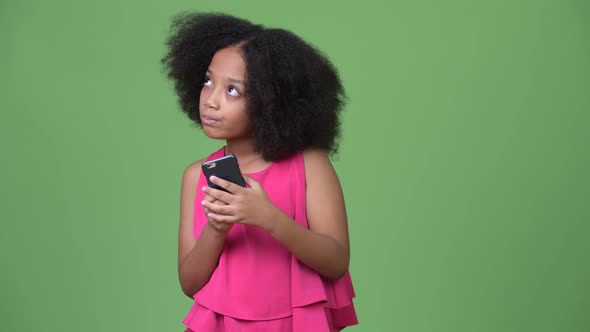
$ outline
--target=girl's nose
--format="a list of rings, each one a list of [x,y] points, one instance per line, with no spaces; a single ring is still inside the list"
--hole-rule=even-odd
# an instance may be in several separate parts
[[[219,107],[218,97],[216,92],[215,91],[211,91],[211,93],[206,97],[205,101],[205,105],[207,108],[218,109]]]
[[[207,98],[205,102],[205,106],[208,108],[217,109],[219,105],[218,104],[218,103],[211,98]]]

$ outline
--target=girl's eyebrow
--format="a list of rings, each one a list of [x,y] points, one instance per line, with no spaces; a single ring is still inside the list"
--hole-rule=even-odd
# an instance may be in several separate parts
[[[226,77],[225,79],[230,82],[237,83],[244,85],[245,85],[243,81],[241,80],[229,77]],[[207,73],[210,74],[214,75],[212,71],[209,69],[207,69]]]

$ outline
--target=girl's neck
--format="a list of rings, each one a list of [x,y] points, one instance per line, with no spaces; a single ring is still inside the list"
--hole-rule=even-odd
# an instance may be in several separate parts
[[[226,145],[225,154],[227,155],[231,154],[235,155],[238,159],[241,157],[247,159],[255,157],[258,153],[255,152],[253,139],[249,138],[241,138],[239,139],[226,140]]]
[[[255,151],[253,138],[239,138],[241,139],[228,140],[226,141],[227,145],[225,151],[225,155],[232,154],[237,157],[242,173],[253,173],[262,169],[268,166],[270,162],[265,161],[261,154]]]

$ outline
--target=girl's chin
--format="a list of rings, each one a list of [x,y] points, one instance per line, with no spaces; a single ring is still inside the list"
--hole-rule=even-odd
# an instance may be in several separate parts
[[[219,130],[206,126],[202,126],[204,134],[208,137],[208,138],[220,140],[228,140],[237,139],[250,138],[252,137],[247,135],[241,134],[242,135],[228,134],[227,132],[223,132]]]
[[[217,139],[221,140],[222,139],[224,140],[228,138],[226,135],[222,135],[218,133],[212,133],[205,131],[204,130],[205,135],[209,138],[213,139]]]
[[[220,129],[211,128],[210,126],[202,125],[202,129],[205,135],[210,138],[215,139],[223,139],[226,137],[225,136],[222,131],[218,130]]]

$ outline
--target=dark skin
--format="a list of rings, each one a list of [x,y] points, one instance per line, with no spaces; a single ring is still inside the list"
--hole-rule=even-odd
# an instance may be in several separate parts
[[[195,239],[192,232],[194,202],[202,159],[186,167],[182,181],[179,238],[178,265],[180,283],[184,293],[191,298],[207,283],[217,265],[226,236],[232,225],[237,223],[259,228],[267,232],[302,262],[325,277],[336,279],[341,277],[348,271],[349,259],[349,240],[346,211],[340,183],[326,151],[314,149],[304,150],[306,178],[306,193],[308,229],[303,227],[284,213],[271,202],[260,183],[245,174],[244,178],[250,188],[244,188],[219,178],[211,178],[212,182],[226,189],[229,193],[208,187],[200,188],[205,194],[202,206],[209,219],[199,238]],[[241,85],[247,85],[245,65],[238,46],[218,51],[209,66],[208,78],[201,94],[201,114],[207,116],[210,124],[203,127],[205,132],[211,138],[224,138],[227,143],[226,154],[237,155],[243,173],[257,172],[267,167],[270,163],[254,150],[253,140],[249,133],[246,118],[245,100],[241,97]]]

